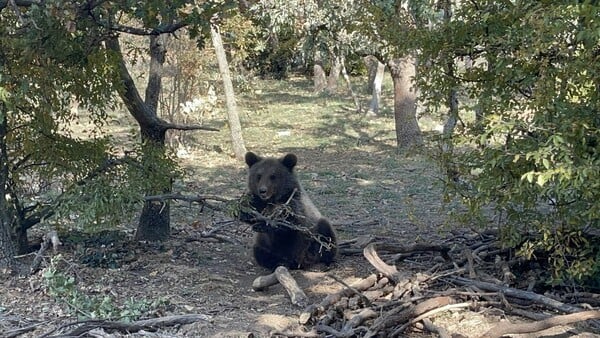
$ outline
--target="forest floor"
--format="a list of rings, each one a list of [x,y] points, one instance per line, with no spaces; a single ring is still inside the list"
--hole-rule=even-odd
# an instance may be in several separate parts
[[[253,233],[247,225],[235,221],[229,213],[184,202],[172,202],[172,237],[164,243],[139,243],[132,239],[137,220],[133,218],[120,228],[91,233],[74,230],[60,233],[63,244],[57,252],[48,252],[40,272],[28,277],[15,277],[0,281],[0,336],[36,337],[61,335],[75,328],[74,322],[91,317],[125,317],[148,318],[188,314],[206,314],[206,319],[190,324],[162,327],[157,331],[144,330],[128,334],[97,329],[87,335],[97,337],[269,337],[278,332],[299,332],[309,328],[297,323],[302,309],[293,305],[281,285],[274,285],[264,291],[253,291],[252,283],[255,278],[270,272],[254,264],[250,252]],[[425,150],[399,156],[395,149],[394,125],[388,100],[381,117],[367,119],[353,112],[349,98],[314,97],[308,90],[306,81],[293,82],[272,82],[262,90],[241,96],[242,118],[247,148],[262,155],[280,156],[290,151],[298,155],[297,173],[302,183],[316,204],[335,226],[341,241],[369,238],[387,239],[407,245],[418,243],[447,243],[459,229],[463,234],[474,234],[468,226],[456,224],[449,215],[459,205],[444,203],[442,178],[433,158],[434,147],[429,142]],[[226,125],[216,122],[223,130],[217,133],[199,132],[184,139],[185,146],[177,147],[178,161],[186,175],[175,184],[174,191],[188,195],[214,195],[233,200],[244,192],[246,181],[246,164],[231,157]],[[377,271],[361,254],[342,254],[331,267],[318,266],[308,271],[291,270],[292,275],[307,295],[311,304],[346,287],[340,281],[350,285]],[[475,309],[460,308],[441,312],[431,317],[431,321],[452,333],[470,337],[479,336],[501,321],[526,321],[491,306]],[[440,257],[430,252],[396,263],[397,269],[408,276],[428,272]],[[566,337],[590,331],[589,326],[563,325],[544,332],[519,337]],[[410,326],[401,336],[421,338],[432,334]],[[420,121],[429,141],[436,128],[424,118]],[[32,231],[32,238],[40,238],[46,229]],[[202,237],[207,232],[219,235],[215,237]],[[27,263],[33,255],[20,258]]]

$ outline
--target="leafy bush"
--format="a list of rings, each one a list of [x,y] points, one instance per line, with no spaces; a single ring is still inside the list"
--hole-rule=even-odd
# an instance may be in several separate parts
[[[462,198],[468,208],[466,219],[489,225],[492,216],[499,225],[505,246],[519,248],[519,253],[527,258],[546,257],[552,272],[551,282],[555,283],[592,278],[600,273],[600,248],[593,234],[600,226],[600,104],[598,93],[600,75],[597,54],[599,24],[595,17],[600,11],[600,6],[587,3],[557,2],[525,2],[518,5],[490,2],[478,7],[468,3],[456,9],[453,20],[435,27],[423,37],[423,55],[434,61],[423,64],[423,97],[433,104],[443,102],[450,88],[462,88],[468,112],[477,112],[476,118],[469,120],[456,139],[456,155],[446,159],[460,174],[460,181],[451,183],[451,193]],[[451,78],[446,72],[449,56],[452,61],[462,65]],[[458,56],[471,62],[461,64]]]
[[[46,292],[60,302],[67,304],[72,313],[80,318],[93,319],[115,319],[125,321],[134,321],[168,304],[168,301],[162,298],[151,301],[146,299],[128,299],[122,305],[118,305],[112,297],[105,295],[88,295],[79,290],[76,284],[75,277],[66,273],[60,267],[60,263],[64,261],[61,255],[57,255],[51,260],[51,264],[44,270],[42,275]]]

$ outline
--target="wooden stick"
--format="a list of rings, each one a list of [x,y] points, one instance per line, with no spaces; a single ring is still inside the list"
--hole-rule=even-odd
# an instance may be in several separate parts
[[[438,313],[457,308],[463,308],[471,306],[473,304],[470,302],[465,302],[463,303],[451,304],[447,304],[437,308],[434,308],[424,313],[419,314],[418,316],[411,319],[406,323],[401,326],[393,332],[389,336],[394,337],[398,336],[404,332],[409,326],[414,324],[424,319],[432,316]]]
[[[293,304],[300,307],[306,307],[308,304],[308,299],[306,295],[289,272],[287,268],[283,266],[278,266],[273,273],[265,276],[260,276],[255,279],[252,285],[253,291],[260,291],[264,290],[268,287],[278,283],[282,285],[287,292]]]
[[[386,263],[380,258],[375,250],[373,242],[365,247],[363,253],[365,257],[376,269],[387,277],[395,283],[399,283],[400,277],[398,272],[395,266],[391,266]]]
[[[423,324],[427,330],[433,333],[437,333],[438,334],[440,338],[452,338],[452,337],[445,328],[438,326],[433,324],[431,320],[427,318],[422,319]]]
[[[563,315],[559,315],[535,322],[529,323],[520,323],[514,324],[506,322],[503,322],[496,325],[479,338],[497,338],[509,334],[520,334],[538,332],[555,326],[571,324],[571,323],[583,321],[591,319],[600,319],[600,311],[585,311]]]
[[[379,314],[373,310],[369,308],[365,308],[359,313],[350,318],[339,331],[327,325],[321,324],[316,325],[315,328],[317,332],[324,332],[334,337],[339,338],[348,338],[357,336],[356,331],[359,325],[365,321],[375,317]]]
[[[331,306],[339,301],[343,297],[348,297],[352,295],[357,291],[363,291],[371,287],[376,283],[378,278],[376,274],[373,274],[351,285],[351,288],[345,288],[336,293],[331,294],[324,298],[321,302],[308,306],[303,312],[300,316],[299,322],[304,325],[308,323],[311,319],[320,313],[324,312]]]

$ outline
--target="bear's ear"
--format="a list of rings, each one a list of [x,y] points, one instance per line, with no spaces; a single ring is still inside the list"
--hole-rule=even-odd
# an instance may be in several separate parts
[[[247,152],[245,155],[245,161],[249,168],[250,167],[251,167],[258,162],[262,160],[262,158],[252,152]]]
[[[286,167],[291,171],[295,166],[297,163],[297,159],[296,155],[290,153],[286,155],[280,160],[282,164]]]

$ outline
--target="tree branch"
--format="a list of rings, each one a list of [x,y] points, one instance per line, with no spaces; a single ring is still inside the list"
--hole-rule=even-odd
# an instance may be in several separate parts
[[[479,338],[498,338],[510,334],[522,334],[542,331],[555,326],[571,324],[571,323],[593,319],[600,319],[600,311],[585,311],[564,315],[559,315],[535,322],[529,323],[522,323],[514,324],[506,322],[502,322],[496,325]]]
[[[119,67],[119,72],[122,84],[117,90],[122,100],[128,109],[128,110],[139,124],[143,126],[155,126],[160,124],[159,119],[153,115],[151,110],[145,103],[135,85],[135,83],[128,70],[124,60],[119,41],[117,36],[111,36],[106,41],[106,47],[116,53],[118,57]]]
[[[220,129],[205,126],[199,125],[184,125],[167,122],[163,121],[162,125],[165,129],[184,130],[197,130],[216,131],[220,131]]]
[[[144,199],[147,201],[158,201],[163,202],[167,200],[177,200],[191,202],[195,202],[214,210],[224,211],[224,207],[207,202],[207,200],[212,200],[220,202],[228,203],[233,201],[222,197],[214,195],[199,195],[193,196],[189,195],[185,195],[177,193],[170,193],[172,194],[167,194],[147,196],[146,195]]]

